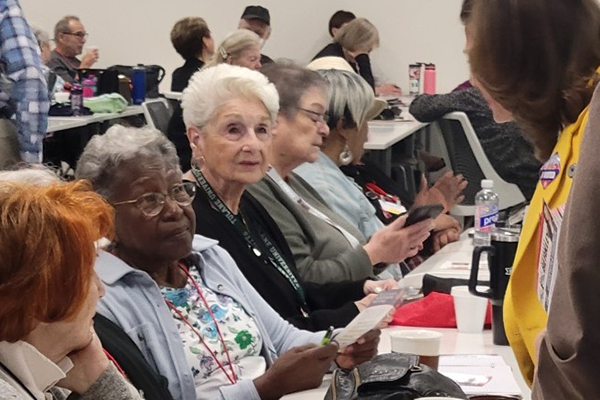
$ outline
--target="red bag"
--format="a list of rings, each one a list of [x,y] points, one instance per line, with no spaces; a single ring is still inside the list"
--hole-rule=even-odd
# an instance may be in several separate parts
[[[422,327],[456,328],[456,320],[453,299],[451,295],[436,292],[432,292],[428,295],[420,300],[409,303],[397,309],[390,325],[396,325]],[[489,302],[485,320],[485,328],[491,327],[491,305]]]

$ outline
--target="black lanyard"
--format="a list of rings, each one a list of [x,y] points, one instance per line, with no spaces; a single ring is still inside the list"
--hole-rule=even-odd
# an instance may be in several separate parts
[[[33,394],[17,376],[1,362],[0,363],[0,367],[16,382],[26,391],[31,398],[35,400],[36,398]]]
[[[197,168],[192,168],[192,173],[201,189],[205,192],[212,206],[224,216],[243,236],[248,246],[257,257],[261,257],[262,255],[257,244],[251,235],[248,228],[240,217],[233,214],[214,191],[202,173]],[[270,262],[286,279],[295,291],[302,304],[301,312],[306,318],[308,308],[305,293],[297,278],[281,255],[279,251],[263,231],[260,234],[262,241],[268,250],[267,258]]]

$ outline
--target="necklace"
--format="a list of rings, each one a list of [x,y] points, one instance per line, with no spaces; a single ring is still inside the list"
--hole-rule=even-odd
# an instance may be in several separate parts
[[[192,277],[187,268],[180,264],[179,267],[184,272],[192,283],[203,303],[206,309],[214,323],[223,349],[226,355],[227,361],[229,364],[231,375],[230,375],[225,367],[213,352],[205,341],[203,337],[200,333],[176,307],[173,303],[166,299],[165,301],[171,310],[175,312],[184,323],[191,329],[201,342],[211,356],[216,362],[218,366],[224,373],[232,385],[236,383],[238,379],[232,364],[227,346],[224,340],[220,329],[216,319],[208,303],[195,279]]]

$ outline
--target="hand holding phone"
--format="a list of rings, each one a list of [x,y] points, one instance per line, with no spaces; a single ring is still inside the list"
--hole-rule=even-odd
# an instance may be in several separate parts
[[[436,204],[434,205],[428,205],[417,207],[413,209],[409,210],[407,219],[404,227],[410,226],[427,219],[434,219],[440,215],[444,208],[441,204]]]

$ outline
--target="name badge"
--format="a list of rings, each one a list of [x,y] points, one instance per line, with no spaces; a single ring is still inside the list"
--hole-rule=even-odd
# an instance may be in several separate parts
[[[540,171],[540,183],[544,189],[548,187],[558,176],[560,172],[560,159],[558,153],[555,153],[542,167]]]

